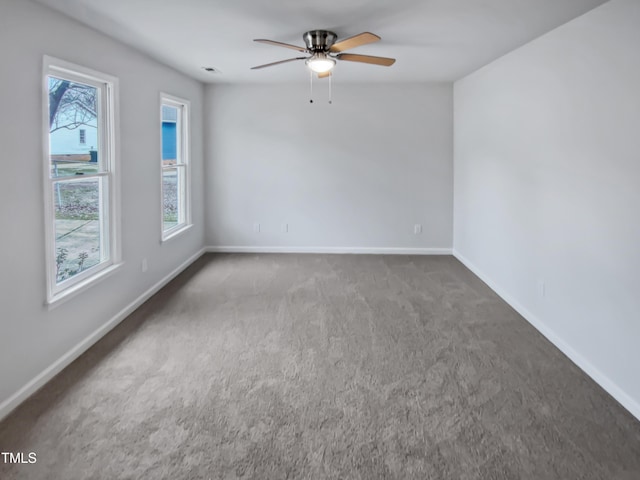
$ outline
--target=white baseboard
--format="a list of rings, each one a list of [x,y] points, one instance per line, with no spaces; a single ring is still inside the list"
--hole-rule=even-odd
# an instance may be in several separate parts
[[[204,247],[188,259],[119,312],[102,326],[76,345],[11,396],[0,404],[0,421],[12,411],[87,350],[158,291],[205,253]]]
[[[635,417],[640,421],[640,404],[609,378],[551,329],[540,319],[534,315],[507,292],[495,283],[482,272],[471,262],[458,251],[453,249],[453,256],[462,263],[485,283],[498,295],[513,308],[574,363],[614,398]]]
[[[317,247],[275,246],[208,246],[205,251],[215,253],[305,253],[328,254],[365,254],[408,255],[452,255],[452,248],[397,248],[375,247]]]

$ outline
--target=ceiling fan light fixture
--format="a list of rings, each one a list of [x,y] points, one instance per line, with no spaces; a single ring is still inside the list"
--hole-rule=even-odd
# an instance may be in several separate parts
[[[334,67],[336,63],[335,59],[328,56],[324,53],[316,53],[310,58],[305,62],[308,66],[313,72],[320,73],[325,73],[331,71]]]

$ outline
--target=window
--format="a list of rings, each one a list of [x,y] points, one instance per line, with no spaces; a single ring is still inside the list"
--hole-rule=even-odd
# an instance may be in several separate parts
[[[162,191],[162,239],[166,240],[187,229],[190,225],[189,178],[189,131],[188,127],[189,111],[189,102],[166,94],[161,94],[161,167],[162,175],[161,179]]]
[[[45,173],[46,231],[48,302],[52,303],[82,289],[115,268],[119,261],[116,221],[117,207],[116,197],[115,120],[115,103],[117,79],[76,65],[49,57],[44,57],[45,99],[44,131],[46,138]],[[87,146],[89,138],[93,145]]]

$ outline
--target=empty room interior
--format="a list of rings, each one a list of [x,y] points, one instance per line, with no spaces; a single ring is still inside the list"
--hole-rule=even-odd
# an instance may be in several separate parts
[[[640,1],[636,0],[465,0],[185,1],[0,0],[1,154],[5,180],[1,189],[0,479],[639,479],[640,473]]]

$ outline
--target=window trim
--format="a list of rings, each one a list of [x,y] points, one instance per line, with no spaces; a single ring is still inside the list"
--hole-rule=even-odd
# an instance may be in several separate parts
[[[45,250],[47,295],[45,303],[51,307],[85,290],[107,276],[121,265],[120,198],[120,161],[118,137],[119,127],[118,107],[119,103],[119,83],[117,77],[44,54],[42,77],[42,104],[43,108],[42,123],[43,178],[45,236]],[[49,89],[47,78],[51,75],[85,83],[100,89],[101,112],[98,123],[103,125],[103,138],[99,139],[101,154],[105,166],[105,171],[91,177],[105,178],[107,200],[99,207],[105,211],[108,235],[101,231],[107,251],[107,259],[81,273],[57,284],[55,240],[55,207],[53,186],[56,179],[51,177],[50,170]]]
[[[161,91],[159,96],[160,142],[160,223],[161,243],[176,237],[188,230],[192,227],[191,198],[191,181],[190,148],[191,137],[190,128],[191,102],[186,99],[162,92]],[[163,181],[163,172],[168,169],[177,168],[184,168],[184,196],[183,200],[184,210],[184,222],[178,224],[165,230],[164,225],[164,204]],[[182,160],[180,164],[164,167],[162,160],[162,107],[165,105],[178,108],[178,117],[177,121],[180,125],[180,138],[178,138],[179,150],[179,156]]]

